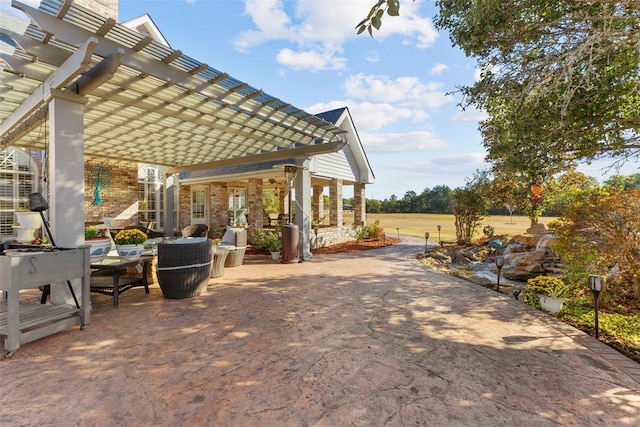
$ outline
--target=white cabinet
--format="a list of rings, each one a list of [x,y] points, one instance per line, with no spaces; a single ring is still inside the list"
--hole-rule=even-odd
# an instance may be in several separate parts
[[[0,288],[3,292],[3,298],[0,302],[0,335],[4,337],[5,357],[10,355],[18,349],[20,345],[52,334],[79,324],[82,329],[89,324],[90,308],[90,273],[89,246],[84,246],[79,248],[41,252],[13,252],[0,257]],[[74,305],[56,305],[25,302],[20,302],[20,290],[56,283],[66,286],[66,281],[81,278],[81,293],[78,297],[79,309]]]

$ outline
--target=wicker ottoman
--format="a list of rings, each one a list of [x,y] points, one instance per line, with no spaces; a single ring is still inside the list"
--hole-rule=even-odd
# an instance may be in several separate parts
[[[164,243],[158,244],[158,261],[156,269],[158,282],[165,298],[178,299],[198,296],[206,290],[211,273],[213,260],[212,243],[210,239],[204,238],[204,241],[196,243]]]

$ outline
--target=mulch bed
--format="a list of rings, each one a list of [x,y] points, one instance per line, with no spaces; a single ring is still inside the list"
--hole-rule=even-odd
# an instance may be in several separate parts
[[[311,251],[314,254],[324,254],[347,253],[357,252],[367,250],[376,249],[396,244],[400,242],[400,239],[387,237],[383,240],[364,240],[360,242],[353,240],[315,249]]]
[[[350,253],[380,248],[393,245],[399,243],[401,239],[388,237],[383,240],[365,240],[361,242],[358,242],[354,240],[340,243],[316,249],[312,249],[312,254],[327,254],[346,253]],[[250,246],[247,249],[247,254],[259,254],[263,252],[257,251]]]

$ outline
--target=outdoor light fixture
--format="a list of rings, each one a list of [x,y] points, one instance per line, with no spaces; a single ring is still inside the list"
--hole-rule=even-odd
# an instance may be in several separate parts
[[[505,260],[503,256],[497,256],[495,260],[495,263],[498,270],[497,282],[497,286],[496,288],[497,292],[500,292],[500,281],[501,271],[505,263]]]
[[[399,231],[399,227],[396,228],[397,232],[398,239],[400,239]]]
[[[319,227],[315,227],[314,229],[315,237],[315,247],[317,250],[318,246],[318,239]]]
[[[428,241],[430,234],[429,232],[425,232],[425,253],[427,252],[428,248]]]
[[[598,310],[599,312],[598,304],[599,296],[604,286],[604,279],[602,276],[594,275],[588,275],[588,285],[592,292],[594,300],[594,309],[595,317],[594,321],[595,325],[595,338],[598,339],[599,335],[599,329]]]
[[[297,171],[297,167],[294,165],[285,165],[284,173],[285,175],[286,184],[288,188],[288,207],[289,205],[288,214],[288,223],[291,224],[292,222],[292,189],[294,185],[295,178]]]
[[[441,225],[437,225],[438,235],[438,240],[440,245],[443,246],[443,241],[441,239]]]

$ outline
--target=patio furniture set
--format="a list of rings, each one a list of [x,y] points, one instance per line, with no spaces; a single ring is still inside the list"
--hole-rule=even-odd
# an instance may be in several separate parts
[[[82,329],[89,324],[90,302],[90,291],[113,296],[113,306],[118,308],[118,298],[124,291],[141,286],[149,293],[148,280],[154,259],[154,254],[150,252],[135,260],[126,260],[119,257],[109,256],[98,262],[90,262],[90,246],[69,249],[40,247],[13,249],[3,249],[0,259],[0,288],[2,295],[0,302],[0,337],[4,337],[5,358],[11,356],[21,345],[77,325]],[[228,229],[220,245],[214,249],[213,241],[207,238],[207,226],[186,228],[181,238],[163,241],[157,244],[157,279],[164,296],[173,299],[193,297],[201,294],[206,289],[210,277],[224,276],[224,267],[233,267],[241,265],[246,251],[247,233],[245,229],[237,228]],[[34,288],[46,289],[51,283],[68,281],[76,306],[46,304],[46,297],[39,302],[20,301],[20,290]],[[81,279],[81,302],[77,299],[69,280]],[[141,268],[140,274],[133,276],[127,274],[127,268]]]

